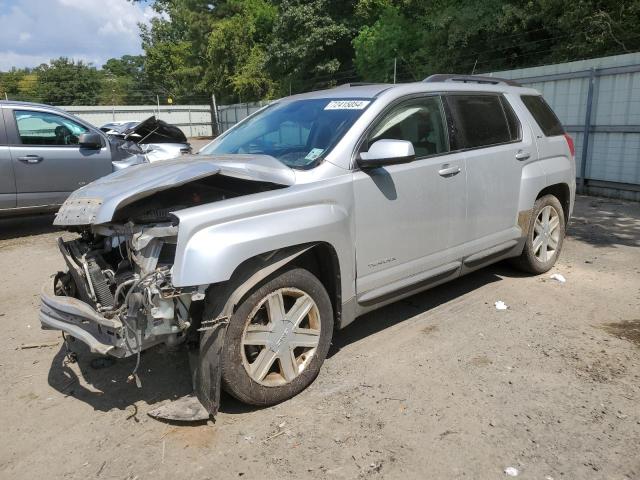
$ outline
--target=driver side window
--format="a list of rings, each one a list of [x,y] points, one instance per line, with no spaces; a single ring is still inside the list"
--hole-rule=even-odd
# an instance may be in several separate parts
[[[66,146],[77,145],[80,134],[90,132],[87,128],[65,117],[47,112],[19,110],[14,111],[20,142],[24,145],[57,146]]]
[[[441,101],[439,96],[430,96],[409,100],[397,106],[380,121],[370,133],[367,144],[367,149],[375,142],[382,139],[389,139],[410,141],[413,145],[417,158],[444,153],[449,151],[448,137],[445,125]]]

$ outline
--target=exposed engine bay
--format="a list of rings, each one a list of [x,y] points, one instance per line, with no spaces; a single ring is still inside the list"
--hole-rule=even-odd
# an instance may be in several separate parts
[[[75,298],[92,307],[98,315],[107,321],[98,325],[94,335],[100,342],[115,346],[108,353],[118,357],[127,357],[159,343],[177,345],[185,340],[185,332],[191,325],[190,307],[192,302],[203,299],[206,286],[197,286],[177,288],[172,285],[171,278],[178,233],[178,220],[170,212],[274,188],[273,185],[214,175],[170,189],[161,191],[125,206],[114,215],[114,222],[102,225],[73,227],[81,237],[68,241],[58,240],[59,247],[68,268],[68,272],[60,272],[55,276],[54,295]]]
[[[58,245],[67,267],[66,271],[55,274],[52,290],[50,283],[42,290],[40,316],[42,328],[62,331],[68,347],[77,339],[96,353],[118,357],[137,356],[137,362],[129,379],[141,383],[137,375],[141,351],[159,344],[175,346],[189,340],[189,346],[197,345],[204,330],[215,337],[216,352],[220,351],[224,335],[217,321],[202,322],[203,299],[210,285],[184,282],[176,286],[173,279],[179,240],[180,219],[187,209],[208,214],[217,202],[283,188],[293,183],[294,174],[290,169],[271,157],[243,156],[239,158],[192,156],[181,159],[129,168],[98,180],[74,192],[60,209],[54,222],[79,236],[70,240],[58,239]],[[198,398],[175,409],[170,416],[174,419],[187,417],[192,419],[216,413],[219,396],[219,371],[213,354],[209,353],[205,363],[198,359],[200,370],[191,369]],[[204,364],[215,366],[203,373]],[[215,249],[217,245],[206,245],[206,249]]]

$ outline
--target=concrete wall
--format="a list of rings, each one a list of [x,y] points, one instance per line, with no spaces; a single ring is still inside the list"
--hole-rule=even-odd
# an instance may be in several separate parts
[[[212,134],[211,122],[212,122],[210,105],[185,105],[163,106],[158,110],[157,106],[118,106],[114,107],[102,106],[66,106],[60,107],[99,127],[106,123],[114,121],[143,120],[153,115],[160,119],[177,126],[184,132],[187,137],[208,136]]]

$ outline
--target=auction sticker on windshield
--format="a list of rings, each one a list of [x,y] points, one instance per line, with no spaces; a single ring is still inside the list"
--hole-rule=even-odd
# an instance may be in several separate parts
[[[365,108],[370,102],[369,100],[335,100],[328,103],[324,110],[361,110]]]

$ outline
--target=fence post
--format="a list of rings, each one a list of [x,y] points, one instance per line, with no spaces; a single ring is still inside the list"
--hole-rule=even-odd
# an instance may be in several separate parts
[[[581,178],[580,185],[584,194],[584,189],[587,183],[587,163],[589,156],[589,150],[590,146],[589,143],[591,127],[591,121],[593,101],[595,78],[596,69],[592,67],[590,72],[587,96],[585,117],[583,139],[583,145],[581,159]]]
[[[218,114],[216,100],[215,95],[213,92],[211,95],[211,106],[210,104],[211,112],[212,137],[217,137],[221,133],[219,129]]]
[[[190,135],[188,136],[193,137],[192,126],[191,106],[192,105],[189,105],[188,110],[189,131]]]

